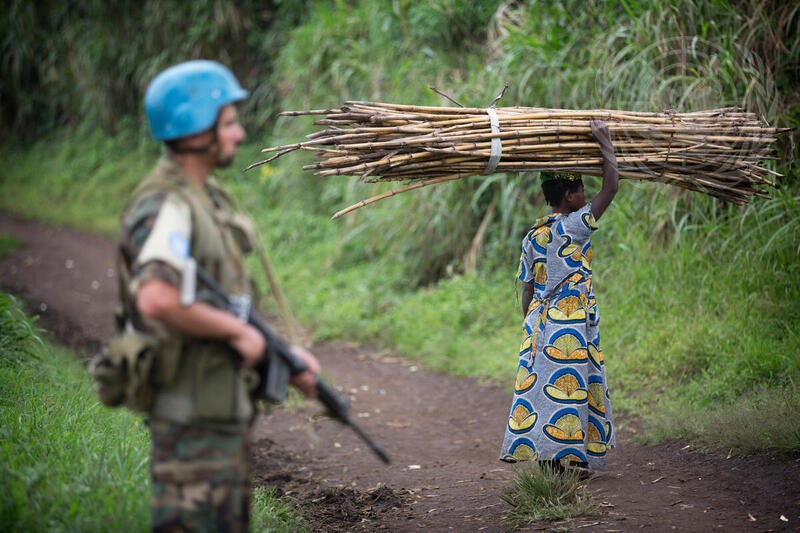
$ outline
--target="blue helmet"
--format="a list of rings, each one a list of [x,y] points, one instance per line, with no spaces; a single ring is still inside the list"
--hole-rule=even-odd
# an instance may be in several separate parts
[[[175,65],[164,70],[153,79],[146,90],[144,101],[145,109],[150,126],[152,137],[157,140],[173,140],[199,133],[211,128],[214,124],[222,107],[248,97],[248,91],[242,88],[238,81],[228,68],[217,62],[206,60],[194,60]]]

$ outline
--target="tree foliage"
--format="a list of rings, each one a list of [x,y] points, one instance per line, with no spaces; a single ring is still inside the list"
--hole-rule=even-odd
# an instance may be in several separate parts
[[[271,60],[290,26],[301,22],[311,1],[266,1],[244,0],[236,2],[216,0],[145,2],[129,0],[78,0],[31,2],[23,0],[10,0],[0,26],[3,34],[0,97],[0,141],[13,135],[23,139],[30,139],[59,127],[101,127],[112,133],[125,119],[140,120],[141,99],[148,82],[162,69],[177,62],[199,58],[213,58],[229,65],[246,86],[255,88],[247,106],[252,109],[270,109],[276,98],[270,84],[264,82],[270,77]],[[251,122],[264,118],[256,112]]]

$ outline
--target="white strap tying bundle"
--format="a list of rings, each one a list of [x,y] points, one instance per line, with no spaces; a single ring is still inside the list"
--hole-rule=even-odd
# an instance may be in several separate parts
[[[491,137],[491,152],[484,171],[484,174],[490,174],[494,173],[501,158],[502,152],[502,145],[499,137]],[[491,107],[486,109],[488,115],[492,134],[499,134],[499,119],[494,108]]]

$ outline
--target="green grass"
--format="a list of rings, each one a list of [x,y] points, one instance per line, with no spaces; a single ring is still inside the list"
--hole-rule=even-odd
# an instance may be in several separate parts
[[[765,391],[778,390],[800,377],[800,364],[795,356],[800,350],[800,297],[795,270],[798,264],[797,197],[783,193],[747,208],[717,207],[724,212],[718,220],[699,220],[690,212],[679,230],[665,230],[660,238],[651,229],[670,213],[654,213],[651,220],[640,220],[638,205],[644,194],[664,196],[664,188],[632,188],[623,182],[623,190],[596,233],[595,282],[602,318],[601,329],[613,398],[621,413],[634,413],[646,420],[651,440],[679,438],[706,442],[715,439],[721,448],[775,449],[774,439],[759,431],[737,436],[728,430],[717,410],[730,410],[733,400],[763,386]],[[321,217],[283,212],[261,213],[266,243],[282,243],[274,249],[276,269],[300,320],[315,327],[317,338],[360,340],[418,358],[428,368],[510,384],[513,380],[521,318],[514,290],[515,252],[510,251],[505,268],[476,275],[457,275],[411,291],[401,265],[375,252],[365,252],[364,240],[344,237],[338,226]],[[673,432],[675,411],[666,405],[682,405],[688,417],[704,421]],[[788,436],[795,435],[800,421],[795,417],[784,420]],[[782,450],[800,447],[796,438],[779,446]],[[741,446],[744,438],[752,439],[751,445]]]
[[[7,255],[20,247],[20,242],[11,235],[4,233],[0,233],[0,258],[1,258]]]
[[[517,469],[516,476],[504,490],[500,498],[511,506],[506,522],[509,529],[515,530],[538,521],[557,521],[596,514],[598,510],[597,504],[593,501],[585,483],[579,480],[577,472],[572,471],[558,472],[548,465],[541,466],[534,463],[524,463]]]
[[[711,408],[705,408],[694,405],[687,406],[679,401],[671,400],[661,408],[657,423],[651,424],[652,439],[684,439],[695,443],[704,448],[728,450],[732,455],[747,455],[761,452],[766,449],[789,453],[800,450],[800,424],[797,420],[800,409],[800,397],[796,385],[776,386],[769,387],[762,385],[746,392],[727,403],[716,404]]]
[[[16,300],[5,293],[0,293],[0,441],[0,518],[4,531],[36,532],[53,531],[91,532],[96,531],[148,531],[150,518],[149,435],[139,416],[122,409],[107,409],[98,402],[87,372],[72,353],[52,346],[42,340],[41,331],[25,316]],[[252,506],[254,531],[306,531],[301,514],[268,488],[262,487],[255,491]]]
[[[275,487],[258,487],[253,491],[251,504],[252,508],[251,526],[250,530],[255,533],[310,533],[312,530],[296,508],[289,503],[285,499],[278,496]]]
[[[761,448],[789,450],[800,448],[800,419],[786,414],[776,396],[797,404],[798,394],[794,386],[800,373],[800,361],[796,356],[800,347],[800,288],[796,282],[800,249],[798,196],[782,192],[745,208],[716,206],[717,218],[694,221],[694,215],[656,248],[639,225],[656,221],[639,222],[625,200],[610,211],[606,225],[629,228],[623,239],[619,235],[597,233],[598,291],[603,297],[603,335],[615,405],[644,415],[653,439],[683,438],[748,452]],[[753,402],[761,404],[766,419],[780,422],[749,430],[729,423],[737,411],[744,420]]]
[[[2,506],[0,521],[11,531],[146,531],[149,520],[149,486],[147,464],[149,437],[139,418],[125,411],[108,411],[96,401],[88,375],[72,354],[43,342],[38,331],[23,315],[15,301],[5,294],[0,294],[0,345],[3,355],[0,361],[0,433],[0,450]]]
[[[116,137],[109,137],[99,130],[72,134],[67,137],[62,134],[49,136],[30,146],[6,145],[1,149],[8,169],[13,168],[13,172],[4,171],[0,176],[4,193],[0,199],[0,209],[50,222],[64,223],[79,229],[90,229],[109,235],[115,234],[118,226],[118,217],[135,183],[131,175],[144,175],[161,149],[156,145],[142,142],[142,138],[133,129]],[[80,142],[68,142],[66,138],[80,138]]]

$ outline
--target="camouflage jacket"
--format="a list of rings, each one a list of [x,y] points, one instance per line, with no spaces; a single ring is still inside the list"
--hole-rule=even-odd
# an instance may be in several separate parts
[[[140,316],[134,305],[138,288],[149,280],[158,279],[180,288],[186,259],[190,256],[231,294],[253,294],[254,290],[245,262],[245,256],[254,249],[255,234],[251,220],[237,209],[231,197],[213,178],[209,178],[204,187],[192,182],[174,162],[165,156],[138,187],[122,216],[118,258],[120,303],[118,317],[118,327],[133,327],[154,336],[159,341],[153,379],[156,389],[150,415],[154,418],[180,423],[239,424],[250,419],[253,411],[249,396],[249,386],[240,366],[238,356],[226,342],[188,337],[169,330],[159,323]],[[203,301],[203,293],[198,286],[197,299]]]

